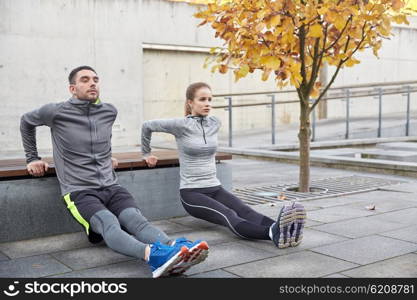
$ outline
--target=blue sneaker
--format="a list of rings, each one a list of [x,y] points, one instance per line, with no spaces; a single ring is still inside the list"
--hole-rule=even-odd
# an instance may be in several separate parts
[[[177,244],[179,245],[170,246],[159,243],[161,242],[157,242],[150,245],[150,253],[148,263],[151,267],[153,278],[161,277],[171,275],[173,270],[177,264],[181,263],[184,258],[188,256],[188,251],[187,247]]]
[[[177,245],[184,246],[188,248],[188,255],[178,264],[174,267],[173,274],[182,274],[192,266],[202,262],[206,259],[208,255],[208,251],[209,247],[206,241],[198,240],[194,242],[190,241],[183,237],[175,239],[174,246]]]

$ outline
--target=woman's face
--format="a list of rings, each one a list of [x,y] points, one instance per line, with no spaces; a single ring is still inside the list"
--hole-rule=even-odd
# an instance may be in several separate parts
[[[190,105],[192,115],[199,116],[205,116],[209,115],[211,108],[212,94],[210,89],[206,87],[200,87],[196,92],[194,96],[194,99],[190,100],[188,100],[188,104]]]

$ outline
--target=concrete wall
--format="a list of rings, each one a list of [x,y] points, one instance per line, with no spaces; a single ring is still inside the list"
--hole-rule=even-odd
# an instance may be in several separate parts
[[[19,118],[23,113],[49,102],[65,100],[69,97],[67,79],[69,71],[76,66],[87,64],[94,66],[101,77],[102,99],[116,105],[120,112],[114,127],[113,143],[116,147],[139,144],[139,128],[143,120],[149,119],[181,116],[185,90],[188,84],[195,81],[206,81],[212,85],[214,93],[276,90],[274,79],[262,83],[259,74],[254,74],[235,83],[232,74],[211,74],[209,70],[202,68],[208,47],[221,45],[221,41],[214,38],[214,33],[210,26],[196,27],[200,21],[192,16],[198,6],[159,0],[0,0],[0,98],[3,104],[0,121],[0,131],[1,151],[22,151],[19,129]],[[417,60],[414,54],[417,45],[417,33],[416,18],[412,18],[412,27],[399,27],[395,29],[395,37],[383,44],[381,51],[381,60],[376,59],[368,50],[361,55],[362,64],[342,71],[334,85],[415,79]],[[236,108],[234,118],[234,131],[269,128],[271,120],[270,108],[264,106],[256,108]],[[289,123],[298,122],[298,105],[280,105],[277,112],[277,123]],[[369,99],[353,105],[351,115],[375,114],[375,101]],[[48,128],[40,128],[38,136],[40,150],[49,150],[51,146]],[[344,116],[344,102],[329,102],[329,118]],[[404,104],[397,98],[384,108],[388,112],[406,109]],[[227,111],[215,109],[214,114],[220,117],[225,125],[220,134],[226,134]],[[269,100],[266,96],[238,98],[237,103]],[[296,97],[293,95],[279,96],[278,101]],[[199,48],[192,51],[183,47],[173,51],[178,46]],[[214,104],[225,104],[224,99],[219,98]],[[168,44],[172,50],[157,48]],[[142,45],[157,45],[152,49],[146,46],[143,52]]]
[[[48,177],[46,178],[34,178],[0,181],[0,243],[47,236],[71,232],[82,231],[82,226],[76,222],[67,209],[65,203],[61,198],[57,177]],[[135,171],[125,171],[117,172],[120,184],[131,193],[144,216],[149,220],[157,220],[188,215],[181,204],[179,192],[179,167],[170,167],[166,168],[147,169]],[[223,162],[217,164],[217,176],[226,190],[232,190],[232,170],[229,164]],[[25,188],[21,189],[23,184]]]
[[[94,67],[101,78],[101,98],[116,105],[119,111],[112,140],[117,144],[130,145],[138,143],[138,128],[142,121],[142,25],[139,21],[141,14],[141,0],[105,0],[101,1],[85,0],[0,0],[0,97],[2,104],[0,123],[0,138],[3,151],[18,151],[22,149],[19,130],[20,115],[47,103],[63,101],[70,97],[67,78],[70,71],[77,66],[86,64]],[[38,148],[48,150],[51,146],[48,128],[40,128],[38,136]]]

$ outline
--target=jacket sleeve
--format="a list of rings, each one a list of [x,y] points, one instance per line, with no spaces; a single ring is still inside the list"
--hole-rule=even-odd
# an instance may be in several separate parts
[[[176,118],[178,119],[165,119],[153,120],[145,121],[142,126],[141,141],[141,148],[143,157],[149,156],[151,152],[151,148],[150,144],[151,142],[152,132],[161,132],[173,134],[176,138],[182,135],[184,127],[184,119]]]
[[[51,127],[52,125],[53,118],[57,109],[57,104],[51,103],[43,106],[38,109],[32,111],[25,114],[21,117],[20,128],[21,136],[24,149],[26,157],[26,162],[29,163],[33,161],[42,159],[38,155],[36,140],[36,127],[45,125]]]

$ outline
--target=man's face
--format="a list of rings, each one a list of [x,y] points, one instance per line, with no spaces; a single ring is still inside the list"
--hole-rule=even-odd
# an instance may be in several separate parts
[[[74,84],[70,84],[69,89],[75,98],[82,100],[92,101],[92,102],[96,101],[99,96],[99,79],[96,73],[90,70],[81,70],[75,75]]]

